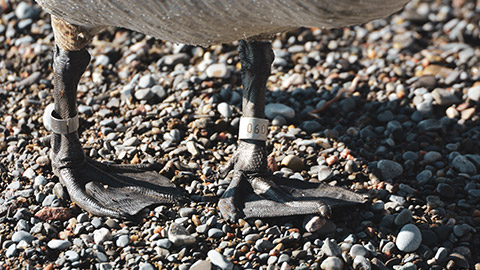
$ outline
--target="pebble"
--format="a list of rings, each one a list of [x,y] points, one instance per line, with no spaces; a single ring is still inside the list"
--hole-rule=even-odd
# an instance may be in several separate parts
[[[404,226],[403,226],[398,235],[397,234],[396,244],[397,248],[401,251],[406,252],[412,252],[418,249],[422,241],[422,238],[421,233],[417,226],[413,224],[408,224]]]
[[[283,117],[285,119],[293,119],[295,116],[295,110],[290,107],[286,105],[278,103],[270,103],[265,106],[265,115],[267,118],[271,120],[279,116]]]
[[[155,84],[155,80],[153,79],[152,75],[148,74],[141,77],[140,78],[138,82],[138,87],[141,88],[148,88],[154,85]]]
[[[16,256],[17,252],[17,245],[14,243],[10,245],[5,252],[5,256],[8,258],[10,258]]]
[[[206,72],[206,75],[210,78],[219,78],[226,79],[230,77],[230,70],[227,65],[220,63],[216,64],[213,64],[209,66],[208,67],[205,72]]]
[[[222,237],[223,237],[224,234],[222,230],[216,228],[212,228],[208,230],[208,237],[211,238],[218,239]]]
[[[324,225],[326,224],[326,220],[323,218],[318,216],[314,216],[306,223],[305,228],[307,232],[314,232],[318,230]]]
[[[152,90],[148,88],[146,89],[140,89],[135,91],[134,95],[137,100],[149,100],[154,96],[154,92],[150,91]]]
[[[25,231],[18,231],[14,233],[13,234],[11,240],[16,243],[18,243],[22,241],[27,241],[25,242],[30,243],[34,240],[34,236],[33,236],[29,233]]]
[[[351,248],[349,253],[351,257],[355,259],[357,256],[361,256],[366,257],[369,255],[369,251],[366,249],[360,244],[354,244]]]
[[[67,240],[53,239],[49,241],[48,244],[47,244],[50,249],[57,250],[64,250],[70,248],[70,246],[73,244]]]
[[[294,155],[289,155],[282,159],[281,165],[287,167],[292,170],[295,171],[300,171],[303,169],[304,165],[303,159],[300,158]]]
[[[477,173],[477,170],[474,164],[464,156],[462,155],[458,155],[453,159],[452,164],[459,172],[464,173],[471,175],[473,175]]]
[[[410,222],[411,218],[412,218],[412,214],[411,210],[407,209],[404,209],[396,216],[394,221],[395,225],[400,226],[402,226],[407,223]]]
[[[196,242],[196,238],[188,233],[188,231],[181,225],[176,223],[172,223],[169,228],[168,233],[168,238],[175,246],[190,245],[194,244]]]
[[[424,184],[426,183],[432,178],[433,174],[430,170],[423,170],[423,171],[419,173],[416,177],[416,178],[419,183],[420,184]]]
[[[344,263],[341,259],[337,257],[329,256],[321,263],[321,269],[326,270],[340,270],[344,269]]]
[[[68,260],[74,262],[79,260],[80,259],[80,255],[75,251],[71,250],[69,250],[65,252],[65,256],[67,259]]]
[[[356,269],[370,270],[371,269],[371,265],[369,261],[363,256],[359,255],[355,257],[353,261],[353,267]]]
[[[341,255],[341,248],[335,243],[331,240],[327,238],[323,243],[321,249],[326,256],[332,256],[337,257]]]
[[[34,7],[25,2],[19,2],[15,10],[15,14],[18,19],[20,20],[24,19],[33,18],[37,15],[37,12]]]
[[[218,104],[217,109],[218,111],[223,117],[228,118],[232,117],[233,112],[229,104],[225,102],[221,102],[223,103]]]
[[[127,246],[130,242],[130,239],[128,235],[122,235],[118,237],[116,241],[116,245],[119,247],[123,248]]]
[[[381,171],[383,179],[393,179],[403,174],[403,167],[398,163],[394,161],[390,160],[387,160],[383,159],[385,160],[380,160],[377,165],[377,168]]]
[[[467,94],[468,98],[474,101],[480,101],[480,86],[475,86],[470,88],[469,87]]]
[[[210,250],[207,254],[208,257],[213,265],[215,265],[221,269],[224,270],[228,270],[233,269],[233,263],[229,261],[221,254],[218,251],[214,250]]]
[[[196,260],[189,269],[190,270],[210,270],[212,267],[210,262],[205,260]]]
[[[106,241],[110,240],[112,237],[110,230],[106,228],[102,228],[98,229],[93,232],[93,236],[94,242],[100,245],[104,243]]]

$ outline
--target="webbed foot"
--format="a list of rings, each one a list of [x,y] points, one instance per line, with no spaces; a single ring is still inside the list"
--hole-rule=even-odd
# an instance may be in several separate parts
[[[239,146],[235,154],[224,167],[221,176],[226,175],[232,168],[234,172],[232,180],[219,202],[219,209],[225,219],[233,222],[239,218],[270,217],[315,214],[330,218],[332,209],[364,202],[364,196],[342,188],[325,184],[308,182],[294,179],[289,179],[274,175],[266,168],[266,153],[264,144],[260,143],[240,141]]]

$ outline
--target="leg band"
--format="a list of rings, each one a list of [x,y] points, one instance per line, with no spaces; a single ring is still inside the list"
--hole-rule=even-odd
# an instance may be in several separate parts
[[[250,139],[254,140],[267,141],[268,127],[269,121],[266,119],[250,117],[241,117],[239,127],[239,134],[238,139]]]
[[[50,129],[53,133],[60,134],[66,134],[73,133],[77,131],[79,127],[79,123],[78,114],[71,118],[65,119],[59,119],[55,117],[53,113],[54,113],[53,106],[47,106],[50,107],[45,110],[44,119],[44,124],[49,131]]]

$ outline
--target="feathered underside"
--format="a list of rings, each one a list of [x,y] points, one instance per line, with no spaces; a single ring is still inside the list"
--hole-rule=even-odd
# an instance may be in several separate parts
[[[376,19],[388,16],[402,8],[409,0],[134,0],[36,0],[39,4],[51,14],[70,23],[89,27],[108,26],[122,27],[140,32],[164,40],[174,42],[199,45],[206,45],[229,42],[254,36],[285,31],[304,26],[312,27],[333,28],[364,23]]]

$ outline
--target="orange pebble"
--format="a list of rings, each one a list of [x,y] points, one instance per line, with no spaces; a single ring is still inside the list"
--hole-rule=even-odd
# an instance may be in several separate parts
[[[338,161],[338,157],[334,155],[331,156],[326,159],[326,161],[327,165],[331,165],[337,162]]]

